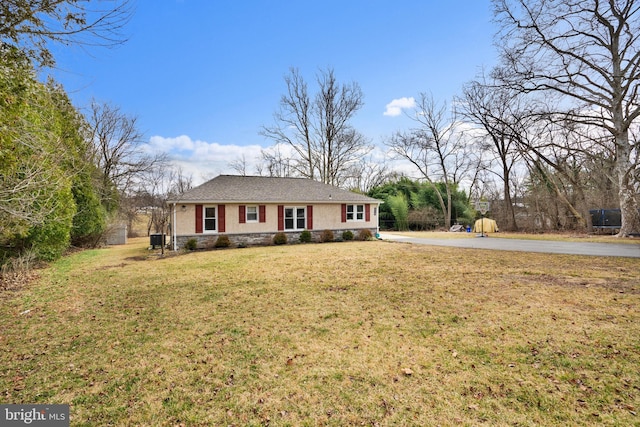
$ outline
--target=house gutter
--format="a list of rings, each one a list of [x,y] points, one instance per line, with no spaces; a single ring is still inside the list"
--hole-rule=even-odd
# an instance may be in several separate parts
[[[176,239],[177,235],[176,226],[176,221],[177,217],[176,212],[176,202],[174,202],[173,205],[173,215],[172,234],[173,250],[177,252],[177,243]]]

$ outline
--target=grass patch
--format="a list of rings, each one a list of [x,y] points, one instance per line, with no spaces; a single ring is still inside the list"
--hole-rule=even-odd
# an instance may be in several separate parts
[[[70,403],[73,425],[464,425],[638,425],[640,402],[640,282],[640,264],[633,259],[527,254],[525,261],[520,253],[466,250],[464,260],[456,248],[433,248],[380,241],[297,245],[195,253],[158,259],[146,252],[146,239],[134,240],[128,246],[75,253],[40,272],[40,278],[21,291],[0,293],[0,392],[4,403]]]

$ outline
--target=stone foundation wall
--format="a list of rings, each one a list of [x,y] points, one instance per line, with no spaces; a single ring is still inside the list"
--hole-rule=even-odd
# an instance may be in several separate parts
[[[215,243],[220,235],[227,235],[233,247],[262,246],[273,245],[273,239],[276,233],[272,232],[270,233],[230,234],[223,233],[219,234],[203,234],[181,235],[176,237],[177,247],[178,250],[183,249],[189,239],[196,239],[198,249],[210,249],[214,248]],[[301,231],[285,232],[288,243],[298,243],[300,237]],[[325,230],[311,230],[312,242],[321,242],[321,234]],[[338,230],[331,230],[334,234],[334,240],[338,241],[342,240],[342,233],[347,230],[342,229]],[[358,236],[361,229],[350,229],[354,236],[354,240],[358,239]],[[374,237],[377,229],[368,229]],[[173,243],[169,246],[173,249]]]

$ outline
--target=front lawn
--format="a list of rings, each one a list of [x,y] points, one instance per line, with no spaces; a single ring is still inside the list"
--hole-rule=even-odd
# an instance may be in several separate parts
[[[634,259],[589,257],[472,250],[410,245],[383,241],[312,244],[197,252],[163,258],[146,250],[146,238],[125,246],[75,253],[40,272],[40,279],[23,289],[0,293],[0,401],[4,403],[70,403],[72,425],[260,426],[307,425],[498,425],[639,425],[640,416],[640,263]]]

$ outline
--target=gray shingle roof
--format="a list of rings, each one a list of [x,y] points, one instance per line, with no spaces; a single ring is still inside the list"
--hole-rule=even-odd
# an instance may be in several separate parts
[[[303,178],[290,178],[247,176],[221,175],[205,183],[186,192],[171,203],[187,203],[200,202],[207,203],[242,202],[267,203],[273,202],[282,203],[350,203],[377,203],[382,202],[373,198],[319,182]]]

